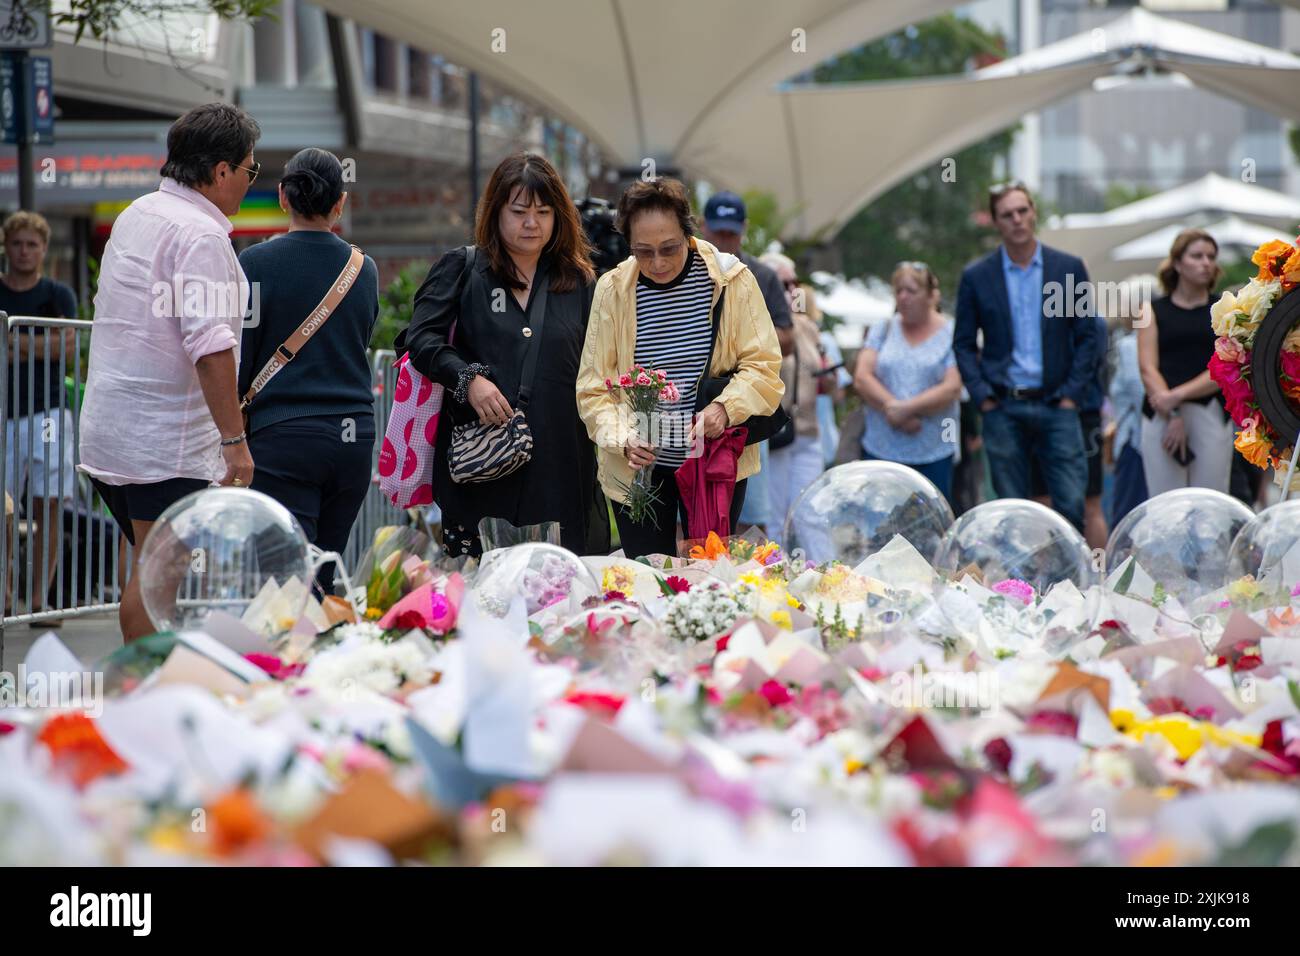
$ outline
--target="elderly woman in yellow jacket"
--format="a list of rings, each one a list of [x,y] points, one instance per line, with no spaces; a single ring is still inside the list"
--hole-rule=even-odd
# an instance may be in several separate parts
[[[709,439],[718,437],[725,429],[775,412],[783,393],[780,346],[756,278],[740,260],[693,236],[695,227],[685,189],[677,180],[663,178],[633,183],[619,201],[617,225],[631,247],[632,257],[602,277],[597,284],[577,381],[578,410],[598,451],[599,481],[615,504],[615,516],[625,554],[634,557],[655,553],[676,554],[676,521],[687,517],[676,486],[675,471]],[[666,372],[678,389],[679,401],[661,405],[647,442],[621,396],[607,387],[635,365]],[[641,520],[635,520],[622,504],[637,469],[649,468],[660,499]],[[734,527],[744,496],[744,480],[759,470],[758,447],[751,444],[740,456],[731,519]],[[720,395],[693,417],[698,391],[703,379],[731,375]],[[710,349],[715,311],[719,322],[711,361]]]

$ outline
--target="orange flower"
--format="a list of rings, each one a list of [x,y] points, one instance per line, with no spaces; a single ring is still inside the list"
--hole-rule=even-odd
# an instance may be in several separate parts
[[[696,560],[707,559],[712,561],[725,556],[729,553],[723,542],[716,532],[709,532],[703,547],[697,545],[692,547],[689,553],[690,558]]]
[[[66,769],[76,787],[81,788],[103,775],[119,773],[128,769],[128,765],[116,754],[99,733],[92,719],[83,713],[57,714],[46,722],[36,739],[49,749],[56,766]]]
[[[1239,431],[1234,446],[1249,462],[1262,469],[1269,467],[1271,463],[1273,444],[1255,429]]]
[[[208,817],[212,826],[213,850],[217,855],[226,856],[265,838],[271,832],[271,825],[250,793],[243,789],[236,789],[217,799],[208,809]]]
[[[1296,248],[1289,243],[1279,240],[1272,240],[1258,247],[1252,256],[1251,262],[1260,268],[1256,278],[1261,282],[1268,282],[1282,275],[1284,265],[1288,259],[1292,258]]]
[[[1280,276],[1283,294],[1300,284],[1300,254],[1293,254],[1284,263]]]

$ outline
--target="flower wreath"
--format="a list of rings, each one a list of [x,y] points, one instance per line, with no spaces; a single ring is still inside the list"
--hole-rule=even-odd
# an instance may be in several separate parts
[[[1225,292],[1211,308],[1212,328],[1218,337],[1208,367],[1212,379],[1221,389],[1227,411],[1239,428],[1234,445],[1248,461],[1260,468],[1275,468],[1275,481],[1281,486],[1300,430],[1300,329],[1300,296],[1292,292],[1300,282],[1300,247],[1275,239],[1256,248],[1251,260],[1260,270],[1238,293]],[[1292,489],[1300,488],[1300,481],[1293,479]]]

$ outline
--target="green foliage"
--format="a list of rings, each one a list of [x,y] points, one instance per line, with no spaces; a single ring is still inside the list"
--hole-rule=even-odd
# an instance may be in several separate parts
[[[1104,198],[1105,209],[1108,211],[1156,194],[1157,190],[1146,185],[1131,186],[1121,183],[1112,183],[1107,186]]]
[[[370,345],[372,349],[392,349],[395,337],[410,324],[413,311],[414,298],[429,269],[429,263],[416,261],[406,265],[387,287],[380,293],[379,314]]]
[[[1009,151],[1015,130],[1006,130],[967,148],[907,179],[857,213],[832,242],[840,251],[843,271],[848,275],[876,275],[887,279],[898,261],[924,261],[937,276],[945,300],[952,302],[961,270],[966,264],[996,243],[996,236],[987,222],[987,191],[994,182],[994,164]],[[960,73],[981,61],[1004,56],[1004,39],[952,14],[946,14],[869,43],[815,68],[812,78],[824,83],[904,79]],[[889,136],[888,120],[878,134]]]
[[[51,11],[54,25],[75,27],[75,42],[79,42],[88,31],[95,40],[105,40],[112,33],[140,19],[163,19],[169,15],[192,13],[203,14],[214,14],[224,21],[253,21],[271,15],[279,0],[68,0],[63,8]]]

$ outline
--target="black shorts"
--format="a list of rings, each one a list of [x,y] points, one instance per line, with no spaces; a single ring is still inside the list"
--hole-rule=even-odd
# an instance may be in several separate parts
[[[1079,415],[1087,463],[1087,480],[1085,497],[1094,497],[1102,495],[1103,478],[1102,453],[1103,449],[1101,411],[1080,411]],[[1037,498],[1047,496],[1048,492],[1036,459],[1031,459],[1031,483],[1032,495]]]
[[[109,485],[92,476],[91,480],[96,490],[107,505],[119,527],[130,543],[136,545],[131,521],[156,521],[166,509],[189,494],[210,487],[212,482],[203,479],[177,478],[142,484]]]

